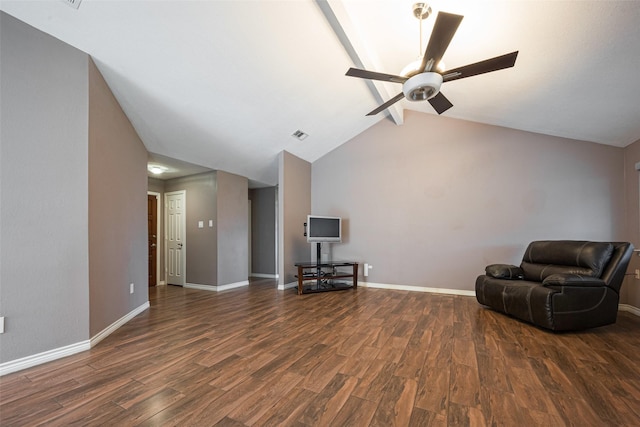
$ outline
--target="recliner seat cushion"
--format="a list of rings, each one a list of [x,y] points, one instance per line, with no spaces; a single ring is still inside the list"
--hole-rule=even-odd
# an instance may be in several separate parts
[[[613,245],[608,242],[564,241],[536,241],[529,244],[520,266],[523,271],[525,280],[542,281],[547,277],[554,274],[575,274],[594,277],[600,277],[612,254],[614,249]]]
[[[541,286],[540,283],[521,280],[498,279],[487,276],[479,276],[476,281],[476,297],[479,303],[492,307],[502,312],[549,329],[555,329],[553,317],[552,296],[559,291]]]

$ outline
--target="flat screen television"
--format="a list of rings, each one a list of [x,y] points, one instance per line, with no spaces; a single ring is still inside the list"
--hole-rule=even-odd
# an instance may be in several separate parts
[[[311,215],[307,215],[307,242],[341,242],[341,217],[334,217]]]

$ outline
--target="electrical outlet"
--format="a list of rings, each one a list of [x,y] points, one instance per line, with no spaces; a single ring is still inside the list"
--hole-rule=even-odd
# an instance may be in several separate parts
[[[363,272],[365,277],[369,275],[369,270],[373,269],[373,266],[367,263],[365,263],[364,266],[364,272]]]
[[[3,315],[1,318],[0,316],[0,334],[4,333],[5,329],[4,324],[5,323],[4,321],[5,319]]]
[[[133,294],[134,292],[134,283],[131,283],[129,288],[130,294]]]

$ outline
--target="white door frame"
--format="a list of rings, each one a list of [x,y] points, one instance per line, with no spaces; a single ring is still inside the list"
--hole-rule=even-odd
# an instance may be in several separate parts
[[[186,285],[186,215],[186,190],[177,190],[179,191],[168,192],[164,194],[165,200],[164,205],[165,219],[168,218],[168,206],[167,199],[169,196],[181,194],[183,196],[184,212],[182,223],[182,229],[184,233],[183,240],[183,246],[181,250],[181,260],[184,272],[184,274],[182,286]],[[168,221],[165,220],[164,235],[165,270],[165,283],[168,283],[168,241],[168,232],[167,234]]]
[[[161,193],[149,191],[146,193],[149,195],[155,196],[157,202],[156,211],[157,230],[156,231],[156,244],[159,245],[161,238],[161,221],[162,223],[161,214]],[[162,252],[159,247],[157,247],[156,254],[156,286],[165,284],[166,282],[160,280],[160,272],[161,258]]]
[[[252,202],[250,198],[248,201],[248,277],[252,277]]]

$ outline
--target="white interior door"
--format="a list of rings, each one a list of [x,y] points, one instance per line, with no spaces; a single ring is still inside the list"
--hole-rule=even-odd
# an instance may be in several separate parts
[[[185,191],[165,193],[165,220],[166,228],[165,233],[166,261],[166,270],[167,284],[184,286],[186,282],[186,248],[185,229],[186,225],[185,216],[186,204],[185,206],[186,195]]]

